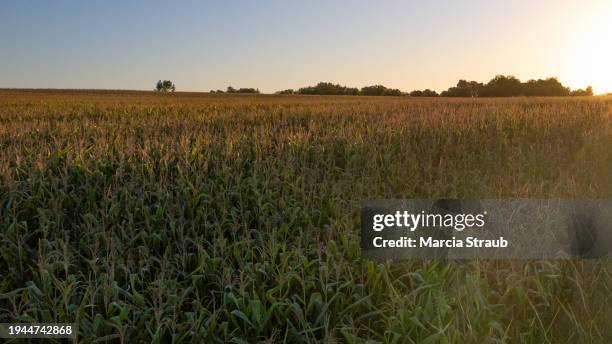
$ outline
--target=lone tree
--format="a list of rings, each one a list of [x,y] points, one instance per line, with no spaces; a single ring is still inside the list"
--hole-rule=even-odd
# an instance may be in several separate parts
[[[156,89],[155,90],[159,92],[175,92],[175,85],[169,80],[159,80],[156,85]]]

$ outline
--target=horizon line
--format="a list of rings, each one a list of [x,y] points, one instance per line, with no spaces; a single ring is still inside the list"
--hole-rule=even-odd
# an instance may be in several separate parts
[[[122,89],[100,88],[50,88],[46,87],[40,88],[36,88],[0,87],[0,91],[68,91],[85,92],[89,91],[98,92],[143,92],[157,94],[167,94],[167,95],[180,93],[185,94],[194,94],[223,95],[256,96],[260,95],[285,96],[337,96],[348,97],[352,96],[359,97],[394,97],[388,95],[384,96],[370,95],[352,95],[348,94],[344,95],[314,94],[302,94],[298,93],[290,94],[266,93],[262,92],[258,93],[229,93],[225,91],[221,93],[206,91],[188,91],[160,92],[153,89]],[[445,97],[440,95],[433,97],[421,97],[409,96],[409,92],[402,91],[402,95],[396,96],[397,97],[430,98],[438,97],[443,98],[497,98],[544,97],[549,97],[554,98],[563,96],[524,96],[524,95],[500,97]],[[612,92],[605,92],[603,93],[594,93],[593,96],[612,96]]]

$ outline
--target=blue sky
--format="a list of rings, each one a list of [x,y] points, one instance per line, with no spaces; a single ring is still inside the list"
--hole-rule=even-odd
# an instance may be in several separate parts
[[[165,1],[11,1],[0,2],[0,87],[37,88],[79,88],[152,89],[157,79],[172,79],[179,90],[204,91],[233,87],[255,87],[267,92],[310,85],[320,81],[330,81],[359,87],[378,83],[404,90],[431,88],[439,91],[453,85],[461,77],[485,82],[496,74],[512,74],[522,79],[556,76],[574,88],[594,84],[596,91],[612,91],[612,76],[608,77],[610,49],[602,48],[603,39],[610,39],[608,18],[612,16],[612,6],[604,1],[419,1],[218,1],[214,2],[192,1],[171,2]]]

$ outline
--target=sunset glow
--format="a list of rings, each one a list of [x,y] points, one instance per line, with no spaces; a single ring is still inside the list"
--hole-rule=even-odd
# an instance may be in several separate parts
[[[564,54],[565,58],[560,73],[561,78],[572,88],[581,88],[591,85],[594,89],[595,94],[599,94],[612,92],[612,5],[608,5],[595,13],[593,13],[590,21],[584,23],[584,27],[570,34],[568,38],[567,52]]]
[[[448,0],[432,3],[383,1],[376,2],[358,0],[325,2],[244,2],[231,5],[211,2],[188,1],[182,6],[161,2],[127,4],[115,1],[91,3],[68,1],[55,4],[22,2],[0,4],[0,45],[4,53],[0,67],[0,88],[82,88],[151,90],[159,79],[171,79],[180,91],[204,91],[223,89],[229,86],[255,88],[267,93],[307,86],[326,80],[356,88],[378,84],[408,92],[417,89],[447,90],[462,79],[486,83],[497,74],[512,75],[524,81],[553,77],[573,89],[583,89],[591,84],[596,94],[612,92],[612,3],[608,0],[514,1],[510,2],[475,0],[468,4]]]

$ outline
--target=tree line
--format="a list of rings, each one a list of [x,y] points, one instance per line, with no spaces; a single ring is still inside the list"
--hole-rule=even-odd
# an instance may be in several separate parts
[[[554,77],[544,79],[530,80],[523,82],[513,76],[498,75],[485,84],[475,81],[459,80],[456,86],[451,87],[439,94],[435,91],[430,89],[416,90],[406,93],[396,89],[388,88],[382,85],[367,86],[360,89],[327,82],[321,82],[314,86],[305,87],[297,90],[289,89],[276,92],[276,94],[334,95],[392,96],[433,97],[441,96],[446,97],[500,97],[523,96],[593,96],[593,91],[591,86],[581,89],[572,90],[565,86]]]
[[[297,90],[287,89],[275,93],[280,94],[293,94],[316,95],[355,95],[378,96],[399,96],[403,94],[399,89],[388,88],[382,85],[367,86],[360,89],[359,88],[347,87],[342,85],[329,82],[320,82],[315,86],[304,87]]]
[[[407,93],[393,88],[388,88],[382,85],[365,86],[360,89],[327,82],[320,82],[316,85],[300,88],[298,90],[288,89],[276,92],[276,94],[328,95],[352,95],[375,96],[400,96],[423,97],[489,97],[536,96],[593,96],[593,90],[591,86],[581,89],[572,90],[564,85],[555,77],[543,79],[533,79],[523,82],[511,75],[497,75],[486,83],[461,79],[456,85],[447,89],[439,94],[435,91],[430,89],[416,90]],[[260,94],[259,88],[235,88],[229,85],[226,90],[211,90],[210,93],[241,93]],[[161,92],[175,92],[175,85],[169,80],[159,80],[155,90]]]
[[[228,86],[226,90],[227,91],[219,90],[210,90],[210,93],[240,93],[255,94],[259,94],[260,92],[258,88],[239,88],[237,89],[231,86]]]
[[[176,86],[172,81],[168,80],[159,80],[156,84],[154,91],[161,92],[161,93],[174,92],[176,91]],[[210,93],[245,93],[258,94],[260,93],[259,89],[255,88],[239,88],[237,89],[229,85],[225,91],[221,90],[210,90]]]
[[[526,82],[521,82],[518,78],[511,76],[498,75],[485,84],[474,81],[459,80],[456,86],[450,88],[439,95],[449,97],[500,97],[523,96],[593,96],[593,91],[591,85],[584,89],[571,90],[569,87],[565,87],[558,79],[553,77],[545,79],[529,80]]]

